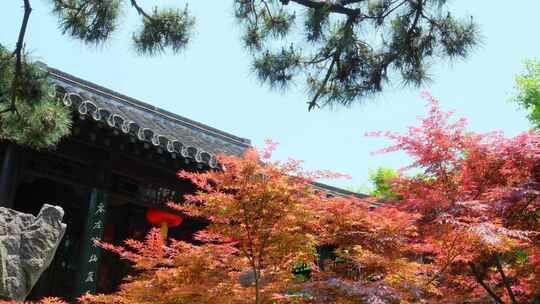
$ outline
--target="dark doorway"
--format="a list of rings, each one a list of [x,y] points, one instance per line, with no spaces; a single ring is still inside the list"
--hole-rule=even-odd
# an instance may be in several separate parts
[[[124,203],[120,204],[112,196],[107,209],[107,217],[103,239],[105,242],[116,245],[123,245],[126,239],[134,239],[142,242],[149,228],[144,219],[144,214],[145,208],[136,205]],[[132,264],[126,260],[121,258],[115,253],[104,250],[101,253],[99,270],[98,293],[111,293],[118,290],[119,286],[125,277],[130,274],[135,274]]]
[[[63,222],[67,224],[66,232],[57,250],[54,258],[50,266],[42,275],[29,296],[27,300],[35,300],[49,296],[58,296],[68,300],[72,300],[77,276],[77,266],[79,262],[80,250],[80,239],[83,234],[84,224],[88,202],[88,191],[78,191],[72,186],[56,182],[49,179],[40,178],[27,182],[22,183],[17,189],[15,198],[14,209],[19,211],[37,215],[43,204],[48,204],[61,206],[65,213]]]

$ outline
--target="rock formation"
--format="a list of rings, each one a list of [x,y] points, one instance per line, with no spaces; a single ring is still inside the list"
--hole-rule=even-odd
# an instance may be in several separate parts
[[[57,248],[65,232],[66,226],[62,221],[64,213],[63,208],[44,204],[37,217],[30,214],[21,213],[11,209],[0,207],[0,300],[4,299],[21,301],[25,299],[43,272],[50,264]]]

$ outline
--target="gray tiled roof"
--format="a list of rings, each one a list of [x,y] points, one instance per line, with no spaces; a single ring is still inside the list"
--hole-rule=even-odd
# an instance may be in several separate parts
[[[55,84],[57,97],[67,106],[72,107],[79,115],[91,117],[95,122],[99,121],[126,134],[131,134],[141,141],[161,147],[165,151],[176,153],[212,167],[218,167],[214,156],[221,153],[240,156],[247,148],[251,147],[250,140],[233,135],[151,105],[74,76],[41,63],[43,67],[49,71],[51,81]],[[368,195],[354,193],[346,190],[319,183],[313,183],[313,187],[326,191],[331,195],[364,198]]]
[[[340,188],[317,182],[312,182],[313,187],[317,189],[320,189],[327,192],[328,194],[336,196],[344,196],[344,197],[348,196],[357,198],[361,199],[369,197],[369,195],[364,194],[350,191],[345,189]]]
[[[73,107],[80,115],[92,117],[96,121],[102,121],[112,128],[116,128],[124,133],[134,135],[140,140],[158,146],[171,153],[178,153],[185,157],[192,158],[198,162],[207,164],[212,167],[216,167],[215,155],[222,153],[232,155],[241,155],[250,145],[250,141],[219,130],[121,94],[53,68],[44,66],[49,71],[51,81],[55,84],[57,97],[67,106]]]

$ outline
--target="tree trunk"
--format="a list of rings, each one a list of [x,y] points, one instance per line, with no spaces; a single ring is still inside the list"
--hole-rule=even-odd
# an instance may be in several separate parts
[[[506,289],[512,304],[518,304],[512,289],[509,281],[504,271],[498,255],[497,253],[495,256],[496,267],[502,279],[504,285]]]
[[[258,271],[255,271],[255,289],[256,293],[255,304],[261,304],[260,291],[260,276]]]
[[[489,287],[483,280],[482,276],[479,274],[474,264],[473,263],[469,263],[469,265],[474,276],[478,283],[481,285],[497,304],[504,304],[504,303],[500,297],[494,292]]]

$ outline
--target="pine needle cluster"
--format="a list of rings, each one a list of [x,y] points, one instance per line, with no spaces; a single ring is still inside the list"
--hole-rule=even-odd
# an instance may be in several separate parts
[[[0,107],[5,111],[0,118],[0,139],[9,140],[21,145],[28,146],[38,150],[53,146],[62,138],[70,133],[71,119],[70,109],[57,102],[52,91],[52,86],[47,78],[47,72],[37,65],[23,62],[20,76],[14,86],[13,78],[15,77],[13,57],[5,48],[0,48],[0,103]]]
[[[309,109],[329,105],[349,105],[379,93],[387,86],[396,81],[406,86],[419,86],[430,79],[429,66],[433,59],[454,59],[467,57],[479,40],[478,29],[472,18],[462,20],[453,16],[447,8],[446,1],[434,0],[339,0],[328,1],[306,0],[235,0],[235,15],[244,29],[244,45],[254,56],[253,70],[261,82],[273,88],[283,89],[298,80],[305,80],[309,99]]]
[[[169,49],[176,53],[180,52],[189,42],[194,24],[194,19],[189,13],[187,6],[183,9],[171,8],[161,9],[155,6],[150,14],[135,0],[53,0],[53,12],[58,16],[59,26],[63,33],[89,44],[99,44],[109,39],[118,26],[124,2],[128,3],[137,12],[141,19],[141,28],[133,32],[133,41],[136,51],[144,55],[158,55]]]

